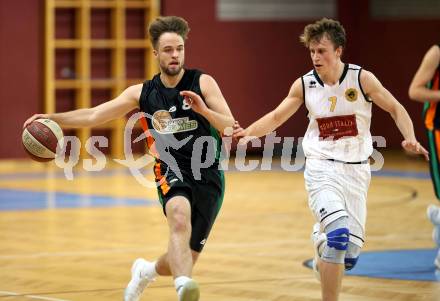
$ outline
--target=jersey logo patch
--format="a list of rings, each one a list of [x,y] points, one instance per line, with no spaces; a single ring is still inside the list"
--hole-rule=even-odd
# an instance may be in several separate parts
[[[189,120],[189,117],[185,117],[177,118],[173,119],[168,111],[164,110],[158,110],[153,114],[152,119],[152,123],[153,127],[158,133],[163,134],[172,134],[174,133],[190,131],[198,128],[198,122],[195,120]]]
[[[358,135],[358,131],[355,114],[351,115],[345,115],[329,117],[320,118],[316,118],[318,125],[319,133],[321,138],[335,140],[339,139],[343,137],[352,137]]]
[[[354,88],[350,88],[345,91],[345,97],[348,101],[353,102],[357,100],[358,96],[358,91]]]

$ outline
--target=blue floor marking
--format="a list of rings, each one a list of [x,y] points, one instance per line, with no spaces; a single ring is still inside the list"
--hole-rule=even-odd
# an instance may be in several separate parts
[[[403,171],[395,170],[380,170],[378,171],[373,171],[371,176],[390,177],[410,178],[421,179],[430,179],[430,172],[424,172]],[[73,172],[74,179],[85,176],[90,177],[108,177],[116,175],[131,175],[129,168],[121,168],[119,169],[107,170],[105,169],[100,171],[92,172],[82,170],[78,170]],[[36,172],[4,173],[0,173],[0,180],[14,180],[37,179],[48,178],[48,172],[44,171],[40,172]],[[262,170],[258,168],[249,172],[256,171],[269,172],[274,171],[278,172],[283,170],[280,165],[274,165],[271,170]],[[53,176],[56,178],[65,178],[64,172],[61,168],[59,171],[54,171]],[[147,168],[141,171],[144,176],[153,173],[151,168]],[[236,169],[236,168],[232,166],[224,172],[243,172]],[[303,172],[304,168],[299,170],[293,172]],[[250,171],[246,171],[245,173]]]
[[[22,190],[0,189],[0,211],[19,210],[29,210],[55,208],[68,208],[91,207],[131,206],[153,206],[158,205],[158,201],[151,200],[144,198],[121,198],[110,196],[77,194],[73,193],[55,192],[41,192]]]
[[[413,172],[407,171],[387,170],[378,170],[380,171],[376,171],[372,172],[372,176],[389,177],[411,178],[420,179],[431,179],[430,174],[429,172]]]
[[[347,271],[346,275],[371,277],[374,278],[380,278],[404,280],[423,281],[440,282],[440,271],[435,268],[434,261],[438,251],[437,249],[415,249],[411,250],[395,250],[377,251],[363,252],[360,256],[357,265],[351,271]],[[303,264],[311,269],[311,260],[307,260]]]
[[[57,208],[96,207],[124,205],[131,206],[156,204],[156,201],[144,199],[128,198],[116,198],[108,196],[89,195],[55,192],[51,196],[46,192],[35,192],[23,190],[0,189],[0,210],[19,210],[34,209]],[[50,174],[47,171],[26,173],[12,173],[0,174],[0,180],[34,180],[43,179],[52,176],[56,178],[65,178],[63,171],[61,169]],[[422,179],[430,179],[429,172],[409,172],[393,170],[381,170],[372,173],[373,176],[411,178]],[[116,175],[131,175],[130,169],[125,168],[105,170],[95,172],[89,172],[80,170],[74,172],[74,179],[86,176],[89,177],[110,177]],[[283,171],[280,165],[274,165],[272,171]],[[152,172],[149,168],[143,171],[144,175]],[[241,172],[232,167],[229,172]]]

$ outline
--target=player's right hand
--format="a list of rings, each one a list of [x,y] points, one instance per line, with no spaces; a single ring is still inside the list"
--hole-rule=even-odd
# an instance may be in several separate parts
[[[253,136],[249,136],[247,130],[240,127],[237,127],[237,129],[234,125],[234,131],[233,135],[234,139],[238,140],[238,145],[245,145],[250,141],[258,137]]]
[[[48,118],[48,114],[34,114],[34,115],[26,120],[23,125],[23,129],[25,128],[31,123],[35,120],[37,119]]]

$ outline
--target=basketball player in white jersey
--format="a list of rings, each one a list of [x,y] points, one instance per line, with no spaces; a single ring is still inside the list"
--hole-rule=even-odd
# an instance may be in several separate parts
[[[345,31],[339,22],[325,18],[315,23],[307,25],[300,39],[309,50],[314,69],[296,80],[291,87],[289,93],[279,106],[245,129],[240,128],[234,131],[236,137],[243,137],[239,143],[244,143],[253,137],[261,137],[275,130],[297,111],[302,104],[306,105],[310,122],[303,141],[303,148],[307,159],[304,175],[306,188],[309,198],[309,206],[316,219],[313,238],[316,252],[314,267],[321,282],[322,299],[326,301],[338,300],[344,269],[353,269],[363,245],[365,233],[367,191],[370,183],[370,168],[368,160],[373,151],[370,131],[371,111],[373,103],[390,113],[403,137],[402,147],[410,152],[427,156],[428,152],[420,145],[415,136],[412,122],[406,110],[381,84],[373,74],[355,65],[342,63],[341,58],[346,40]]]

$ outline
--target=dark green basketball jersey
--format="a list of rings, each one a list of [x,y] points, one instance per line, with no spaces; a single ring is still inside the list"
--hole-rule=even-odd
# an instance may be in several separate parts
[[[169,165],[167,158],[173,157],[180,168],[187,168],[191,167],[192,162],[214,162],[209,168],[217,168],[221,147],[221,138],[219,132],[201,115],[193,111],[180,94],[180,91],[189,90],[199,94],[204,101],[200,86],[200,77],[203,73],[198,70],[185,69],[184,75],[175,88],[166,88],[160,78],[160,74],[156,74],[152,80],[148,80],[144,82],[139,102],[141,111],[145,113],[147,119],[143,122],[144,130],[148,130],[151,136],[147,141],[151,153],[159,160]]]

